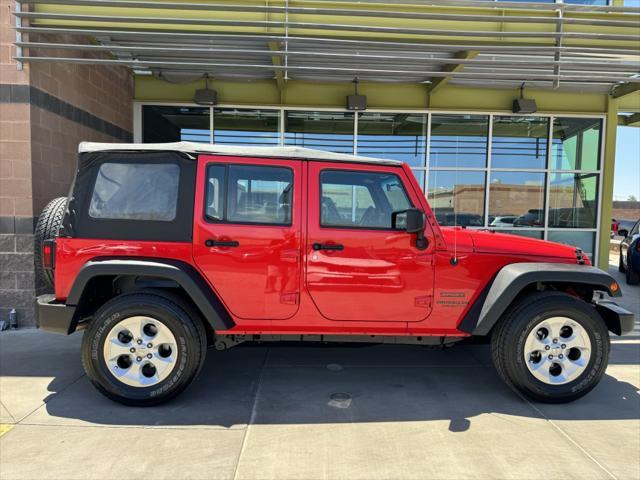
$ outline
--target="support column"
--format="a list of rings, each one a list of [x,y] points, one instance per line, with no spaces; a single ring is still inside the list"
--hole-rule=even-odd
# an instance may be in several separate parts
[[[606,125],[604,135],[605,146],[602,167],[602,177],[601,206],[600,227],[598,242],[599,247],[598,252],[597,266],[606,271],[608,268],[610,244],[611,217],[612,211],[614,179],[616,148],[616,138],[618,122],[618,100],[608,95],[607,98]]]

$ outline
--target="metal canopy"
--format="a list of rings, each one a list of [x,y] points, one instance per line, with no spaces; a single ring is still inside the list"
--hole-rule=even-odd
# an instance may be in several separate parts
[[[582,5],[452,0],[391,0],[331,1],[286,0],[265,2],[228,1],[224,3],[199,0],[181,2],[113,0],[34,0],[21,2],[14,13],[17,19],[17,60],[27,62],[59,62],[120,65],[133,69],[138,74],[152,74],[171,81],[192,80],[205,74],[214,79],[259,80],[274,79],[281,88],[288,79],[321,82],[347,82],[357,76],[361,81],[425,83],[434,91],[446,84],[481,87],[514,88],[525,82],[528,87],[605,93],[620,85],[640,83],[640,8]]]

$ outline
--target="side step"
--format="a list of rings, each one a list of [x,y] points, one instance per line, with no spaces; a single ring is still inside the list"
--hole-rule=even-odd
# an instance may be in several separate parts
[[[388,344],[423,345],[433,347],[447,347],[467,337],[425,336],[396,336],[374,335],[324,335],[302,334],[292,334],[262,335],[258,334],[240,335],[220,335],[216,334],[214,345],[216,350],[224,350],[245,342],[261,343],[264,342],[304,342],[327,343],[355,343]]]

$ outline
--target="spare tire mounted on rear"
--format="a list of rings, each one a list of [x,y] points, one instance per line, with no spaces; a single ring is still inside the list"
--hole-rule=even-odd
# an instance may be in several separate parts
[[[55,238],[58,234],[66,208],[67,201],[67,197],[59,197],[52,200],[47,204],[38,218],[34,234],[34,255],[35,265],[36,285],[44,285],[49,290],[53,290],[54,286],[53,270],[45,267],[42,253],[43,241]]]

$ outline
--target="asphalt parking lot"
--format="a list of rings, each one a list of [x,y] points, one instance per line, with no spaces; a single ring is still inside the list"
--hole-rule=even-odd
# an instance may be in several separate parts
[[[534,478],[627,479],[640,478],[640,336],[612,337],[612,353],[607,374],[599,386],[585,398],[568,405],[533,404],[515,395],[500,382],[491,365],[486,345],[459,346],[444,351],[411,346],[240,346],[225,352],[210,351],[199,379],[184,394],[167,405],[145,409],[126,407],[110,402],[93,389],[82,371],[79,358],[80,334],[63,337],[32,330],[0,332],[0,479],[50,478],[55,479],[167,478],[286,479]],[[640,287],[623,286],[625,305],[640,314]]]

